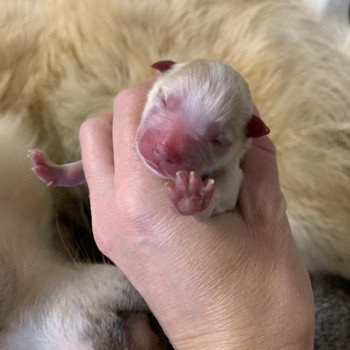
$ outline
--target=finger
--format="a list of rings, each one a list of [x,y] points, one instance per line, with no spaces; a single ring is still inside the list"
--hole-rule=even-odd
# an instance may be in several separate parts
[[[118,177],[123,175],[123,173],[127,174],[130,173],[130,167],[132,167],[135,173],[141,166],[144,171],[144,164],[140,160],[138,155],[135,151],[136,147],[136,134],[141,118],[142,113],[146,102],[147,94],[151,87],[154,81],[154,77],[136,86],[123,91],[117,95],[114,102],[113,121],[113,138],[114,158],[115,168],[118,169]]]
[[[91,193],[103,193],[110,190],[113,185],[114,174],[112,132],[112,114],[108,113],[103,115],[86,120],[82,125],[79,133],[81,148],[83,165],[86,179]]]
[[[239,205],[247,215],[254,215],[264,213],[269,217],[275,211],[280,210],[284,202],[280,189],[279,182],[277,165],[275,148],[269,137],[263,137],[253,140],[252,145],[245,156],[242,163],[242,168],[244,175],[239,197]]]

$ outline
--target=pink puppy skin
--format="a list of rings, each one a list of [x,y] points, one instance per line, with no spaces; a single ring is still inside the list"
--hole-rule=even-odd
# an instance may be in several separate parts
[[[158,78],[149,92],[136,139],[138,153],[148,168],[158,175],[169,180],[166,184],[166,189],[171,202],[180,213],[186,215],[194,215],[197,220],[203,220],[214,214],[230,210],[235,207],[243,175],[240,166],[241,159],[249,146],[249,138],[255,138],[268,134],[269,130],[260,118],[257,110],[251,100],[248,85],[240,75],[229,66],[219,62],[200,59],[178,64],[173,61],[158,61],[151,66],[162,73]],[[62,165],[58,165],[50,161],[42,151],[32,150],[27,154],[33,165],[33,171],[49,186],[74,186],[86,182],[81,161]]]

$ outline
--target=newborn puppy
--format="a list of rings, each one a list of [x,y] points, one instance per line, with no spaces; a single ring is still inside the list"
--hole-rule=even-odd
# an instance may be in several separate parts
[[[150,91],[137,135],[137,143],[139,154],[147,166],[158,175],[171,180],[166,184],[169,197],[180,213],[194,216],[199,220],[203,220],[213,214],[229,210],[235,207],[240,185],[243,175],[240,166],[240,161],[249,144],[248,137],[257,137],[268,134],[269,130],[257,115],[257,111],[251,100],[248,85],[238,72],[223,63],[205,60],[196,60],[176,65],[173,61],[161,61],[152,66],[163,72]]]
[[[241,158],[249,146],[249,138],[268,134],[269,130],[258,116],[258,112],[251,100],[248,85],[240,74],[227,65],[219,62],[198,59],[193,61],[177,64],[172,61],[160,61],[151,66],[162,73],[151,88],[142,116],[136,139],[137,151],[144,162],[155,174],[170,180],[165,184],[170,199],[179,212],[186,215],[193,215],[199,220],[203,220],[215,213],[219,213],[235,208],[240,185],[243,175],[240,166]],[[29,152],[29,157],[34,165],[33,169],[48,185],[61,186],[72,186],[83,183],[85,179],[81,161],[60,166],[50,162],[42,152],[35,150]]]

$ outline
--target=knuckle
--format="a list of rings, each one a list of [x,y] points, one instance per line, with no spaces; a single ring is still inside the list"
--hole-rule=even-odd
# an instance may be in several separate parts
[[[83,122],[80,126],[80,133],[83,134],[87,133],[91,128],[92,121],[93,120],[89,119],[84,121]]]
[[[154,78],[151,78],[138,85],[133,86],[127,89],[123,90],[118,93],[114,99],[113,106],[113,110],[118,110],[122,108],[123,106],[132,105],[136,105],[140,102],[140,98],[145,99],[147,91],[150,89],[155,80]]]
[[[135,87],[131,87],[131,88],[124,90],[120,91],[116,96],[114,99],[113,106],[113,110],[117,110],[121,108],[121,106],[129,105],[134,103],[138,96],[138,91]]]
[[[111,119],[111,113],[106,113],[100,115],[89,118],[82,123],[79,130],[79,134],[80,140],[87,138],[97,130],[101,128],[103,126],[108,123],[107,127],[110,127]]]

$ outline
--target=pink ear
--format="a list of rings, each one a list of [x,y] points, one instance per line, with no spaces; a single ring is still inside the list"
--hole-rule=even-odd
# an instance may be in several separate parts
[[[159,61],[152,64],[151,67],[161,72],[162,73],[170,69],[176,62],[169,60],[161,60],[163,61]]]
[[[256,138],[269,134],[270,130],[265,124],[262,120],[262,119],[253,114],[249,121],[248,122],[246,130],[246,136],[249,138]]]

